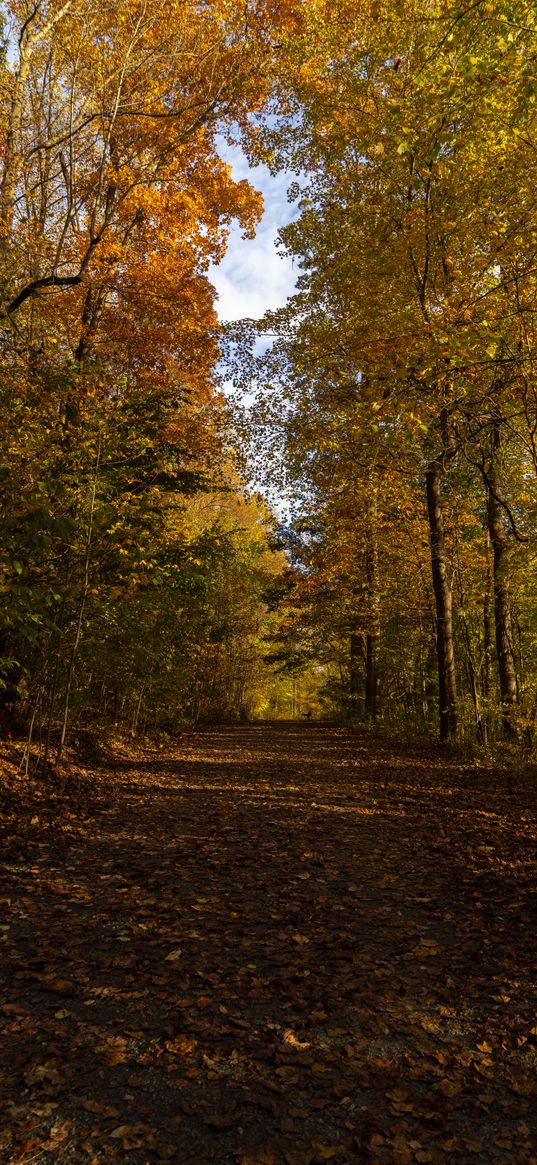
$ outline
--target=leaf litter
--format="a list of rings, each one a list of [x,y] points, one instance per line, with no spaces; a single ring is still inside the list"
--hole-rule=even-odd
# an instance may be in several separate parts
[[[465,765],[438,752],[379,744],[351,731],[314,725],[262,724],[194,733],[163,749],[131,747],[88,772],[74,766],[68,782],[51,788],[22,781],[8,763],[1,794],[2,842],[0,1013],[3,1031],[0,1059],[3,1106],[0,1159],[10,1165],[97,1165],[102,1162],[148,1165],[164,1161],[225,1165],[334,1165],[489,1162],[537,1165],[536,795],[530,780]]]

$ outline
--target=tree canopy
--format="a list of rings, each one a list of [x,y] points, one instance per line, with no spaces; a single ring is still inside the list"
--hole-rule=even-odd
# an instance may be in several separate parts
[[[300,266],[297,293],[283,309],[234,337],[242,353],[253,331],[271,331],[277,338],[263,359],[242,361],[258,388],[252,423],[264,431],[268,449],[284,443],[283,467],[304,529],[302,591],[306,622],[332,629],[334,670],[347,699],[371,716],[430,718],[432,701],[439,705],[440,735],[445,741],[475,730],[482,741],[499,727],[510,736],[532,731],[536,690],[529,660],[532,654],[535,448],[535,191],[531,176],[535,151],[535,13],[529,4],[393,3],[306,5],[300,33],[289,35],[287,68],[280,78],[280,111],[263,136],[265,158],[301,174],[299,214],[281,233],[282,246]]]
[[[441,739],[504,737],[532,742],[537,703],[533,567],[537,413],[535,386],[536,198],[532,174],[536,143],[536,16],[530,3],[374,0],[361,6],[345,2],[142,4],[125,0],[96,8],[83,0],[13,1],[6,6],[0,192],[0,388],[5,416],[0,472],[2,551],[1,698],[8,718],[16,707],[30,740],[37,734],[45,766],[52,746],[61,757],[70,715],[92,709],[137,726],[314,706],[316,711],[430,732],[438,722]],[[261,213],[261,198],[247,181],[235,181],[220,144],[239,141],[250,159],[292,174],[297,213],[281,232],[281,246],[298,264],[297,291],[282,309],[227,330],[229,358],[242,395],[254,385],[254,403],[233,424],[221,386],[222,337],[208,272],[224,253],[231,223],[251,236]],[[274,539],[278,519],[241,479],[235,452],[243,437],[254,463],[254,478],[291,497],[292,523]],[[274,338],[260,357],[256,339],[267,331]]]

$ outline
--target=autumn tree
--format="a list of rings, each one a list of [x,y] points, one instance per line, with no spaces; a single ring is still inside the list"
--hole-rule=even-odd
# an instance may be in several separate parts
[[[207,268],[222,256],[230,223],[236,219],[249,234],[260,212],[260,199],[246,182],[235,182],[219,151],[219,135],[250,133],[249,118],[265,97],[274,45],[283,19],[293,19],[292,5],[283,12],[261,2],[251,6],[115,3],[98,9],[78,0],[14,3],[9,6],[10,55],[0,78],[5,93],[0,191],[1,384],[6,424],[3,440],[1,494],[3,616],[1,649],[4,694],[22,702],[30,732],[42,734],[44,765],[53,742],[60,755],[70,708],[110,694],[110,665],[122,674],[112,699],[129,709],[133,692],[140,701],[136,721],[161,702],[179,718],[188,714],[186,698],[163,696],[166,669],[194,670],[194,645],[181,662],[174,644],[165,662],[162,589],[188,595],[188,615],[177,623],[177,635],[184,638],[185,626],[198,627],[200,656],[214,629],[217,602],[206,599],[217,579],[240,574],[233,533],[218,538],[219,518],[200,536],[200,552],[191,556],[168,519],[170,505],[179,515],[198,492],[231,490],[226,474],[229,457],[214,369],[218,356],[218,328]],[[258,596],[257,574],[253,565],[243,584]],[[147,634],[146,643],[137,642],[133,605]],[[139,678],[144,669],[154,677],[141,696]],[[232,612],[241,600],[236,590],[228,603]]]
[[[300,35],[287,40],[288,67],[281,79],[281,120],[266,127],[265,156],[304,175],[298,217],[281,232],[283,245],[302,265],[297,294],[287,308],[260,326],[280,336],[258,383],[286,382],[297,443],[311,452],[294,478],[300,495],[306,478],[318,480],[319,446],[334,429],[333,454],[325,453],[334,492],[342,488],[339,467],[345,460],[346,432],[359,429],[358,446],[378,448],[383,479],[413,477],[429,527],[430,566],[437,654],[440,736],[444,741],[457,737],[459,712],[453,584],[455,529],[450,524],[468,465],[475,467],[467,505],[473,510],[476,491],[482,490],[482,517],[494,526],[493,587],[500,697],[507,712],[517,701],[509,578],[508,540],[522,533],[515,503],[501,483],[500,450],[504,444],[524,458],[529,437],[519,422],[532,392],[535,198],[529,178],[533,151],[535,17],[529,5],[485,4],[462,10],[451,4],[399,6],[388,1],[356,8],[343,4],[336,15],[322,4],[307,12]]]

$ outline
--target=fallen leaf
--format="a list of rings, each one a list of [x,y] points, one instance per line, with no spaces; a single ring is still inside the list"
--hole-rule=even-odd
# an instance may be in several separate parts
[[[74,984],[70,980],[59,978],[51,979],[43,978],[42,982],[46,989],[57,994],[73,994],[75,990]]]
[[[418,945],[414,948],[412,953],[419,957],[429,957],[438,956],[440,953],[440,949],[437,943],[432,940],[420,939]]]
[[[439,1087],[444,1096],[451,1098],[459,1094],[462,1089],[462,1083],[457,1080],[451,1080],[446,1078],[441,1081]]]
[[[117,1117],[119,1113],[118,1109],[104,1102],[90,1098],[86,1098],[81,1103],[81,1108],[87,1112],[98,1115],[104,1115],[110,1118]]]
[[[324,1160],[328,1160],[336,1156],[339,1151],[337,1147],[327,1145],[319,1141],[314,1141],[312,1144],[319,1154]]]
[[[181,958],[182,954],[182,948],[177,948],[171,952],[166,956],[164,961],[168,961],[173,962],[177,961]]]
[[[121,1139],[125,1137],[137,1137],[151,1131],[150,1127],[144,1124],[140,1123],[133,1125],[121,1125],[117,1127],[109,1134],[112,1139]]]
[[[108,1051],[104,1056],[104,1062],[109,1068],[126,1061],[127,1057],[126,1053],[124,1051],[116,1050]]]

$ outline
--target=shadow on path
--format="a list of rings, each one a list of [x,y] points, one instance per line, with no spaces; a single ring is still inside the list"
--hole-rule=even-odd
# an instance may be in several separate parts
[[[425,753],[397,751],[336,728],[290,725],[220,729],[183,738],[175,750],[116,759],[110,772],[89,775],[74,805],[68,792],[58,798],[55,817],[42,801],[29,822],[22,850],[14,837],[7,851],[2,897],[5,918],[0,1003],[5,1031],[0,1062],[6,1099],[2,1161],[64,1164],[120,1160],[135,1165],[164,1161],[249,1165],[375,1162],[536,1162],[537,1110],[534,1087],[537,1042],[535,976],[535,827],[530,795],[504,788],[498,780]]]

